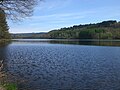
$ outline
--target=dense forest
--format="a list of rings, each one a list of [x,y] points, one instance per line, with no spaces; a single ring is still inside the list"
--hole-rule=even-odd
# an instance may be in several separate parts
[[[72,27],[64,28],[62,28],[58,30],[54,30],[49,32],[48,34],[49,34],[51,38],[58,38],[73,39],[120,39],[120,22],[114,21],[115,20],[112,20],[108,21],[104,21],[100,23],[94,24],[77,25],[76,25]]]
[[[93,24],[77,25],[72,26],[74,27],[62,28],[57,30],[53,30],[47,33],[38,33],[22,34],[12,34],[12,38],[25,38],[25,39],[29,38],[33,39],[31,38],[35,39],[37,38],[39,39],[44,38],[59,39],[120,39],[120,22],[118,22],[114,20],[110,20],[108,21],[104,21],[100,23]]]

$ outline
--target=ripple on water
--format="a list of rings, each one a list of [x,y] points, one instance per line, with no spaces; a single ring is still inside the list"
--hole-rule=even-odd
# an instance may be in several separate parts
[[[120,61],[119,62],[120,54],[120,48],[118,47],[109,47],[89,46],[69,45],[50,44],[46,45],[28,45],[30,44],[24,45],[19,45],[9,45],[6,49],[5,58],[6,64],[7,62],[6,68],[10,73],[14,74],[17,79],[21,78],[27,81],[25,83],[21,83],[20,82],[19,87],[29,90],[29,89],[33,90],[46,89],[55,89],[53,90],[60,89],[77,89],[84,90],[82,89],[95,90],[113,90],[120,89]]]

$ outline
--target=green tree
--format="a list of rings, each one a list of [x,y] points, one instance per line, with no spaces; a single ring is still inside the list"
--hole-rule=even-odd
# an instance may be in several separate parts
[[[9,30],[8,25],[6,19],[5,13],[4,10],[0,9],[0,39],[9,39],[10,37],[10,35],[8,31]]]
[[[63,28],[56,30],[55,30],[48,32],[49,36],[52,38],[64,38],[69,39],[73,38],[78,39],[120,39],[120,22],[114,21],[115,20],[111,20],[109,21],[104,21],[100,23],[93,24],[77,25],[72,26],[74,27]]]

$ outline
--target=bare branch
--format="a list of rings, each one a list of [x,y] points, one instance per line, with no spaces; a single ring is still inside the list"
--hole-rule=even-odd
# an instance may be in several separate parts
[[[31,16],[33,12],[33,8],[34,10],[35,5],[37,5],[38,1],[42,1],[40,0],[0,0],[0,9],[4,10],[7,18],[13,20],[19,20],[23,18]]]

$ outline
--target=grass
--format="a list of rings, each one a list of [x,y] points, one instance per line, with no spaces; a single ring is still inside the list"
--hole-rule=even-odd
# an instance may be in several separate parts
[[[3,87],[5,90],[17,90],[17,85],[12,83],[7,83],[9,84],[4,84]]]

